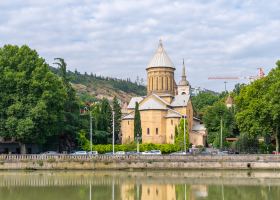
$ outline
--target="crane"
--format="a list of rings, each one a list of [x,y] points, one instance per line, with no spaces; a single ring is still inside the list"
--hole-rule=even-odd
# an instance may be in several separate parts
[[[218,76],[208,77],[208,80],[225,80],[224,82],[225,86],[225,91],[227,91],[226,89],[226,85],[228,82],[226,80],[238,80],[247,79],[251,82],[264,77],[265,75],[263,68],[259,67],[261,68],[257,68],[258,70],[258,74],[255,76],[242,76],[244,77],[240,76]]]

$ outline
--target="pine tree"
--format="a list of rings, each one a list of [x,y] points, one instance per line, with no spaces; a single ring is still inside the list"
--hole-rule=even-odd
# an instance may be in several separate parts
[[[120,136],[121,122],[121,118],[122,114],[121,111],[121,107],[116,96],[115,96],[113,100],[113,107],[114,115],[115,129],[115,133],[114,131],[115,136],[115,140],[116,142],[120,142]]]
[[[142,137],[142,133],[141,120],[139,108],[139,104],[140,103],[136,102],[135,107],[134,125],[134,136],[136,141],[137,137],[141,138]],[[140,140],[141,142],[141,139]]]

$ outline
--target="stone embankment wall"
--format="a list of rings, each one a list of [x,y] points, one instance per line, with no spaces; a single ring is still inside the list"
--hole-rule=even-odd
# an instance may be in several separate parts
[[[280,170],[280,155],[225,155],[227,156],[213,155],[178,156],[160,155],[151,156],[145,155],[117,156],[104,156],[106,155],[91,156],[55,155],[0,155],[0,169],[35,169],[52,170],[50,169],[58,170],[75,169],[79,170],[83,169],[88,170],[109,170],[114,169],[118,170],[123,169],[155,169],[153,170],[162,169],[271,169]]]

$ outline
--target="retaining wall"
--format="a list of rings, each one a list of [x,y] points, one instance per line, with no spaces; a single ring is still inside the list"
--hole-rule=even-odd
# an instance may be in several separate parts
[[[228,155],[224,156],[216,155],[193,155],[181,156],[159,155],[135,155],[123,156],[119,155],[111,156],[101,155],[95,156],[61,155],[0,155],[0,169],[42,169],[46,170],[55,169],[59,170],[68,169],[79,169],[95,170],[126,169],[274,169],[276,170],[280,169],[280,155]]]

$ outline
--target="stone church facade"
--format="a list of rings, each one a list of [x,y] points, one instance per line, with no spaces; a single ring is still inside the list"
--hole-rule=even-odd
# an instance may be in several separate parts
[[[193,108],[190,95],[190,85],[186,78],[184,61],[182,68],[182,74],[180,82],[176,84],[174,76],[175,67],[164,49],[161,40],[160,42],[157,51],[149,63],[146,69],[147,73],[147,96],[133,97],[125,109],[123,109],[123,116],[121,125],[122,139],[122,144],[134,142],[134,111],[136,102],[138,102],[140,111],[142,131],[142,143],[169,144],[173,144],[175,140],[175,127],[178,126],[180,119],[185,116],[188,123],[188,127],[190,142],[195,145],[205,145],[206,139],[206,130],[201,121],[193,116]]]

